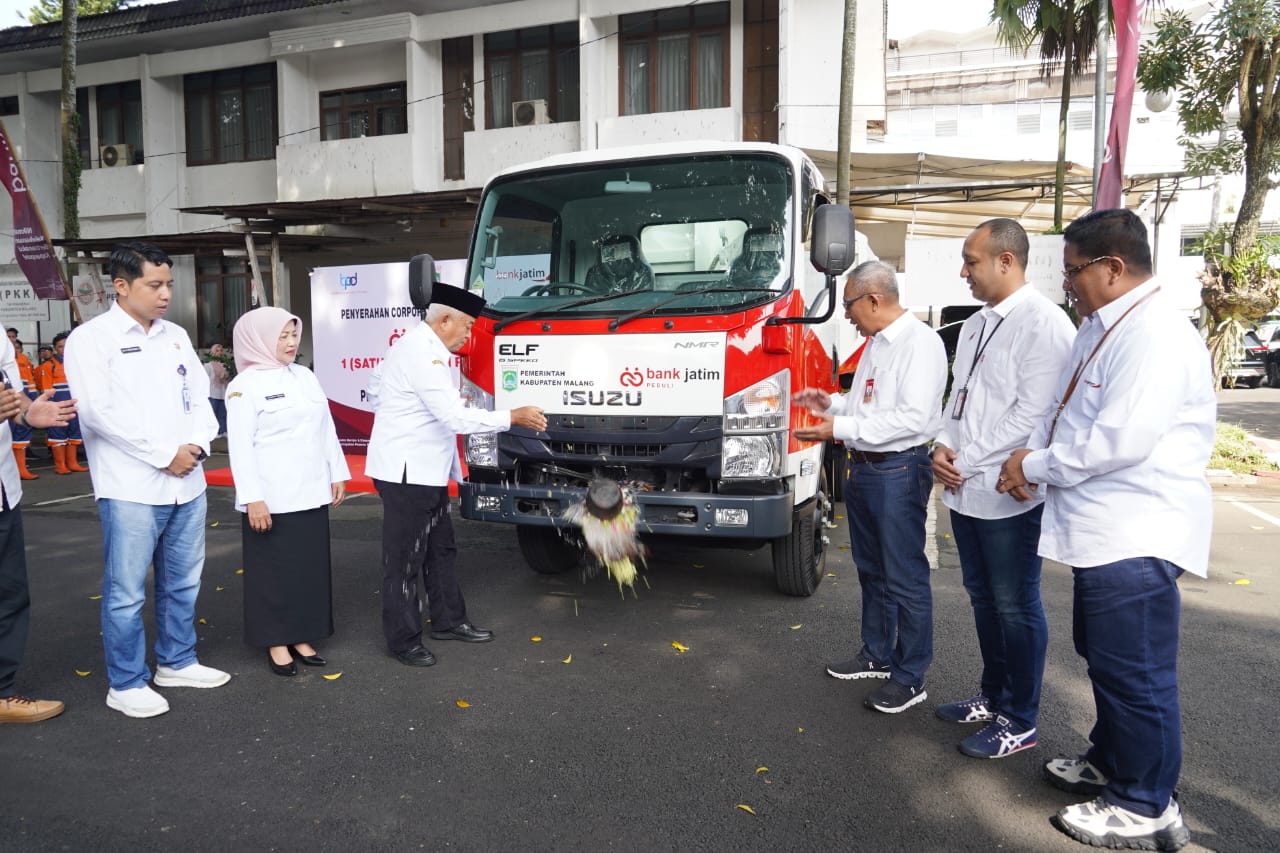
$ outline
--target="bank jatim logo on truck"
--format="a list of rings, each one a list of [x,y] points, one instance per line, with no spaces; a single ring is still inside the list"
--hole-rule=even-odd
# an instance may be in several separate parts
[[[622,371],[619,378],[620,384],[626,387],[640,387],[644,384],[645,378],[644,373],[637,368],[629,368]]]

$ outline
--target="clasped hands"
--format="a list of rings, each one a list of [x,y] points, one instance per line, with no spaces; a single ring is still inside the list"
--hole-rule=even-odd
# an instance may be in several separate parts
[[[997,493],[1008,494],[1020,503],[1033,499],[1033,494],[1038,488],[1037,484],[1028,483],[1022,468],[1022,461],[1032,450],[1024,448],[1012,451],[1009,457],[1002,466],[996,486]],[[932,455],[932,467],[936,478],[948,492],[955,493],[966,479],[954,464],[957,455],[955,451],[943,445],[936,445]]]

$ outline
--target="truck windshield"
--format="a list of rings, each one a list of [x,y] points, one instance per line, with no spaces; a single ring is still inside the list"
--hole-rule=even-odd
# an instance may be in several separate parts
[[[513,175],[492,184],[482,202],[469,270],[472,288],[481,288],[491,310],[500,314],[615,315],[636,312],[658,314],[720,312],[774,299],[792,284],[793,178],[788,161],[762,153],[722,154],[613,162]],[[690,298],[671,299],[687,292]]]

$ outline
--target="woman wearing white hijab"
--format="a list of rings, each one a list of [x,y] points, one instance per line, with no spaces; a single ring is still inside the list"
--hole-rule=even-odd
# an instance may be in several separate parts
[[[333,634],[328,507],[341,505],[350,475],[323,390],[312,372],[294,363],[302,324],[299,318],[278,307],[262,307],[243,314],[233,329],[233,349],[238,374],[227,387],[228,447],[236,491],[236,508],[245,514],[242,521],[245,639],[250,645],[268,648],[270,670],[279,676],[296,676],[295,654],[305,665],[320,666],[327,664],[310,643]]]

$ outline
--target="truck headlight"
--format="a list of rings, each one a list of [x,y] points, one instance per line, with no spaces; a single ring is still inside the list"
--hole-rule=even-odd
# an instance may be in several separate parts
[[[725,398],[724,405],[724,432],[722,442],[722,477],[763,479],[781,477],[783,469],[785,439],[789,425],[790,402],[788,396],[790,370],[783,370]]]
[[[468,466],[487,467],[497,468],[498,464],[498,445],[496,433],[471,434],[464,438],[465,456]],[[461,381],[460,395],[467,407],[492,411],[494,407],[494,397],[479,386],[469,380],[464,376]]]

